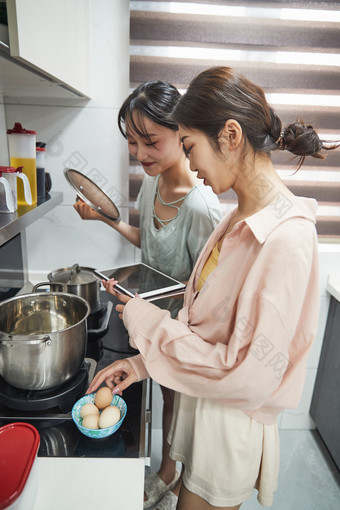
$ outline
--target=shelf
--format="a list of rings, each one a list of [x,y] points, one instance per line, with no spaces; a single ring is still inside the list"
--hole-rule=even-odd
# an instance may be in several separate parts
[[[52,192],[43,199],[38,201],[37,205],[27,206],[19,206],[17,210],[13,213],[0,213],[0,246],[1,246],[18,234],[35,221],[40,218],[62,202],[63,198],[62,192]]]

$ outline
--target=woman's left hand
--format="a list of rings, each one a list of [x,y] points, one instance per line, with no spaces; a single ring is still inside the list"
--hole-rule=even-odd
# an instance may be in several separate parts
[[[116,290],[115,286],[118,282],[118,281],[114,279],[109,279],[111,280],[102,280],[102,283],[107,292],[112,295],[118,298],[122,303],[123,304],[118,304],[115,309],[119,314],[119,318],[123,319],[122,318],[123,311],[126,304],[129,301],[133,298],[122,293],[117,290]]]

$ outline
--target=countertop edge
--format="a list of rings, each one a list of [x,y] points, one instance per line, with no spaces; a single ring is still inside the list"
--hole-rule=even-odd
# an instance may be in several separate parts
[[[338,301],[340,302],[340,274],[329,274],[326,289],[328,293],[332,296]]]

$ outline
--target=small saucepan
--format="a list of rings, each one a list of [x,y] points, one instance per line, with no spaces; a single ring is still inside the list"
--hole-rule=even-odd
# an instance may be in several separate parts
[[[49,282],[43,282],[36,284],[33,290],[35,292],[40,287],[49,285],[52,292],[56,292],[60,291],[76,295],[86,300],[90,306],[91,310],[91,313],[97,311],[100,306],[100,282],[95,276],[93,268],[79,266],[79,264],[74,264],[73,266],[59,269],[50,272],[47,277],[48,277]]]

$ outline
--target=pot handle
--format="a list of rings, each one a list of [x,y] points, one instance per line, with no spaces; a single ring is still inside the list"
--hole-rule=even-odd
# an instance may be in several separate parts
[[[51,337],[47,335],[41,336],[43,335],[15,335],[15,337],[12,335],[6,335],[0,332],[0,344],[10,347],[18,343],[22,344],[24,340],[26,343],[38,345],[36,344],[45,344],[46,348],[52,346],[52,342]]]
[[[48,285],[51,288],[52,285],[58,286],[60,288],[61,292],[67,292],[67,285],[60,282],[53,282],[47,281],[49,282],[41,282],[35,285],[32,290],[33,293],[37,291],[38,288]]]

